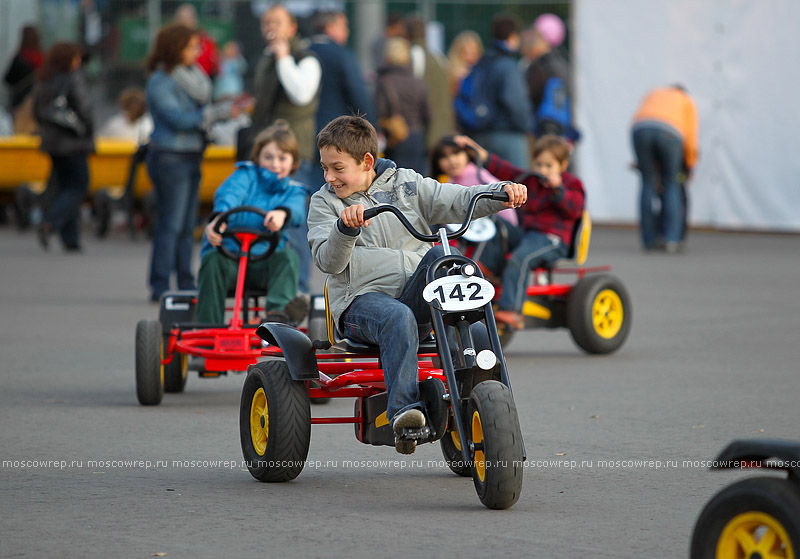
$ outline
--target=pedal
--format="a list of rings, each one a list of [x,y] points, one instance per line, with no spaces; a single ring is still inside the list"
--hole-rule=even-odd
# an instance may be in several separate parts
[[[418,442],[418,443],[426,440],[432,437],[432,432],[429,426],[424,426],[423,428],[417,429],[404,428],[400,437],[402,439],[414,440]]]

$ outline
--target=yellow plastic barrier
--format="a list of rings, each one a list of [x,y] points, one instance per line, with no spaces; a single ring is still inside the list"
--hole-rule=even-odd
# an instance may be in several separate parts
[[[51,162],[49,156],[39,150],[40,140],[38,136],[19,136],[0,137],[0,191],[11,192],[20,185],[46,181],[50,173]],[[100,189],[115,186],[124,186],[127,179],[132,155],[136,150],[136,144],[131,141],[99,137],[96,141],[96,152],[89,157],[90,185],[90,194]],[[200,190],[200,199],[202,203],[212,203],[215,190],[234,170],[235,156],[235,146],[220,146],[212,145],[206,149],[202,166],[202,176]],[[151,183],[143,165],[137,174],[135,186],[136,197],[140,197],[151,189]]]

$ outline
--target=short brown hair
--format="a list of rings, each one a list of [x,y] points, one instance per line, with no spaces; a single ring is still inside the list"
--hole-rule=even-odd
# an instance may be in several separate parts
[[[278,119],[272,125],[261,132],[255,138],[251,155],[251,160],[257,164],[260,153],[265,146],[270,143],[275,142],[279,149],[292,155],[293,160],[290,174],[294,174],[299,169],[300,163],[298,142],[295,135],[286,121]]]
[[[317,145],[320,150],[325,147],[334,147],[340,152],[348,153],[358,163],[362,162],[368,152],[377,160],[378,144],[376,129],[362,116],[344,115],[336,118],[327,124],[317,135]]]
[[[145,114],[147,108],[144,91],[140,88],[126,88],[118,95],[118,104],[124,113],[125,111],[132,123]]]
[[[75,43],[60,42],[52,45],[45,56],[37,76],[40,81],[44,82],[48,81],[58,74],[70,72],[72,69],[72,64],[75,57],[83,55],[83,50],[81,46]]]
[[[156,70],[160,64],[164,66],[164,71],[169,72],[182,62],[182,55],[183,51],[189,43],[192,37],[199,34],[199,32],[181,24],[173,24],[162,28],[157,34],[153,48],[147,58],[145,66],[148,74]]]
[[[550,152],[559,163],[563,163],[569,159],[570,146],[562,137],[554,135],[545,135],[536,140],[533,149],[533,157],[535,158],[544,152]]]
[[[491,23],[491,34],[492,38],[504,41],[508,39],[511,35],[519,33],[521,28],[521,22],[518,16],[508,13],[496,14]]]

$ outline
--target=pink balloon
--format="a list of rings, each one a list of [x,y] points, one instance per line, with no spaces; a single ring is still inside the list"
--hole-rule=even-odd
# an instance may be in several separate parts
[[[564,22],[557,16],[550,13],[546,13],[537,17],[534,22],[533,26],[552,47],[557,47],[563,42],[566,32]]]

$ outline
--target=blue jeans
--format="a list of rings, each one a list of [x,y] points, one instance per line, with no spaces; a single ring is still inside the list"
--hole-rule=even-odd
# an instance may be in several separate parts
[[[51,154],[52,164],[51,174],[56,186],[56,196],[45,214],[45,221],[58,231],[65,247],[69,249],[76,249],[80,247],[79,239],[80,207],[87,194],[89,186],[89,174],[87,154],[65,155],[55,155]]]
[[[306,202],[305,214],[303,217],[302,224],[298,227],[293,227],[286,230],[289,240],[289,245],[297,254],[299,258],[299,277],[298,288],[300,292],[308,294],[311,292],[310,278],[311,253],[308,241],[308,227],[307,222],[308,198]],[[316,191],[311,185],[313,178],[312,166],[310,162],[306,161],[302,161],[298,170],[292,177],[295,180],[310,188],[311,193]]]
[[[684,157],[683,142],[678,134],[669,130],[666,126],[639,124],[634,128],[632,136],[634,150],[636,154],[638,167],[641,175],[640,216],[641,237],[644,247],[648,249],[654,247],[658,234],[658,222],[663,222],[663,234],[665,243],[676,243],[680,241],[683,233],[684,213],[681,188],[678,177],[683,165]],[[660,218],[654,211],[653,204],[659,196],[661,201]],[[661,191],[660,196],[656,189],[656,175],[660,177]]]
[[[411,408],[422,408],[418,387],[418,361],[417,356],[420,337],[430,332],[432,319],[430,307],[421,296],[426,283],[427,270],[436,259],[443,255],[442,246],[436,246],[427,252],[397,299],[382,293],[366,293],[355,298],[341,318],[344,335],[350,339],[379,346],[385,381],[388,392],[387,418],[391,420],[398,413]]]
[[[529,169],[531,165],[530,154],[530,148],[528,138],[526,134],[520,132],[506,131],[490,131],[473,134],[475,141],[490,152],[496,154],[500,157],[506,160],[515,166],[524,169]]]
[[[197,220],[199,199],[198,195],[201,173],[202,153],[181,153],[150,150],[147,155],[146,162],[147,168],[157,199],[157,222],[154,232],[149,281],[153,299],[157,299],[164,292],[170,289],[170,279],[174,270],[177,274],[177,285],[180,290],[191,290],[196,288],[194,275],[191,268],[194,239],[193,235]]]
[[[502,254],[501,243],[496,241],[497,237],[487,243],[480,261],[491,268],[498,275],[502,274],[502,292],[497,304],[499,309],[521,312],[526,295],[528,274],[530,270],[545,264],[553,262],[566,256],[568,252],[568,248],[566,244],[555,236],[536,231],[522,231],[522,234],[509,234],[508,247],[510,251],[511,257],[505,261]],[[510,225],[511,230],[516,229]],[[491,267],[490,263],[497,267]]]

